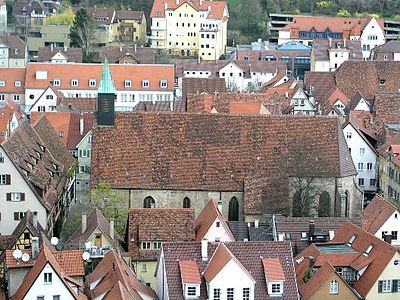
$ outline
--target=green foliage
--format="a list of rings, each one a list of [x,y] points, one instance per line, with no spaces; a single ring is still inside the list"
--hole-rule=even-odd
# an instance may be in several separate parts
[[[45,19],[45,24],[48,25],[55,25],[59,24],[64,25],[73,25],[75,17],[75,15],[71,9],[68,9],[63,12],[58,14],[54,14],[49,17]]]
[[[94,188],[90,191],[90,195],[91,201],[103,214],[108,220],[113,219],[115,223],[115,229],[120,235],[124,235],[124,231],[127,220],[127,216],[128,212],[126,201],[127,201],[124,193],[117,190],[112,189],[111,185],[107,183],[100,183]]]
[[[71,178],[74,174],[77,168],[77,161],[75,164],[71,166],[71,167],[68,171],[66,175],[67,175],[67,178]]]
[[[335,15],[338,17],[351,17],[351,13],[345,9],[340,9],[340,11]]]
[[[87,12],[83,9],[79,9],[76,13],[74,21],[70,31],[71,47],[77,47],[82,48],[86,55],[90,52],[91,48],[94,38],[94,32],[98,26],[98,24],[95,19],[91,16],[87,14]]]

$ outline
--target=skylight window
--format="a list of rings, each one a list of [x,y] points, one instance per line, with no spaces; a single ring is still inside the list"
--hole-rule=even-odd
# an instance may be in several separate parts
[[[354,235],[350,238],[350,239],[348,243],[349,245],[353,245],[352,244],[356,238],[358,236]]]
[[[371,245],[369,245],[364,254],[365,256],[369,256],[367,255],[372,251],[373,247],[372,243]]]

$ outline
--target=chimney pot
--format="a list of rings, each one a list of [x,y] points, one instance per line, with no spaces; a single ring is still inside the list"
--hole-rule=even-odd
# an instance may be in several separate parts
[[[82,227],[81,225],[82,229],[82,234],[84,234],[87,228],[87,219],[86,214],[82,214]]]
[[[207,239],[203,239],[201,242],[201,251],[202,261],[207,261],[208,259],[208,241]]]
[[[83,135],[84,129],[84,122],[83,113],[81,113],[80,116],[80,124],[79,122],[80,135]]]
[[[309,227],[309,240],[312,241],[313,239],[313,238],[315,231],[315,224],[314,220],[310,220]]]
[[[39,238],[37,237],[32,237],[32,257],[33,261],[34,259],[35,261],[39,254]]]
[[[37,213],[34,213],[33,211],[32,216],[32,225],[35,226],[33,227],[37,229],[37,221],[38,223],[37,217]]]

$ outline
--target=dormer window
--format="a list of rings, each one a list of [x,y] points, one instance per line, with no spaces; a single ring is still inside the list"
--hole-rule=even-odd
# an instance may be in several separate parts
[[[60,86],[60,79],[57,78],[53,80],[53,85],[56,86]]]
[[[352,245],[352,244],[356,238],[358,236],[354,235],[351,235],[353,236],[349,239],[348,244],[349,246]]]
[[[19,54],[19,49],[18,48],[14,48],[14,54],[17,55]]]
[[[147,88],[149,87],[149,80],[142,80],[142,87]]]
[[[160,83],[160,87],[163,88],[167,88],[167,80],[161,80]]]
[[[90,79],[89,82],[89,86],[91,87],[95,87],[96,85],[96,79]]]
[[[373,247],[373,245],[369,245],[365,252],[364,253],[365,256],[369,256],[367,255],[372,251]]]
[[[71,82],[71,86],[78,86],[79,81],[77,80],[79,79],[72,79]]]
[[[145,250],[150,250],[151,248],[151,243],[149,242],[142,242],[142,249]]]
[[[127,87],[131,87],[132,85],[132,84],[131,80],[125,80],[124,82],[124,86]]]
[[[283,282],[270,282],[268,285],[268,294],[272,296],[279,296],[283,295]]]

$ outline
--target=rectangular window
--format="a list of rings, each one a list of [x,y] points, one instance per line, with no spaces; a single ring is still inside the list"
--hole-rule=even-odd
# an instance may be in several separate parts
[[[234,288],[227,288],[227,300],[234,300]]]
[[[371,163],[367,163],[367,165],[366,166],[368,171],[371,171],[372,169],[373,164]]]
[[[346,138],[350,139],[352,136],[352,132],[347,132],[346,134]]]
[[[11,198],[10,200],[14,202],[18,202],[26,200],[25,199],[25,195],[26,194],[17,192],[13,192],[11,193],[7,193],[11,195],[10,199]]]
[[[38,106],[38,111],[41,112],[45,112],[45,106]]]
[[[20,101],[20,95],[16,94],[13,95],[13,100],[17,102]]]
[[[163,88],[167,88],[167,80],[161,80],[160,83],[160,87]]]
[[[52,273],[44,273],[44,284],[52,284]]]
[[[72,79],[71,82],[71,86],[78,86],[78,82],[80,82],[76,79]]]
[[[94,79],[90,79],[89,82],[89,86],[91,87],[95,87],[96,85],[96,80]]]
[[[161,242],[153,242],[153,249],[157,250],[160,249],[161,249]]]
[[[37,296],[37,300],[44,300],[45,299],[44,296]]]
[[[149,87],[149,80],[143,80],[142,83],[142,87],[147,88]]]
[[[363,169],[363,163],[361,162],[359,163],[358,164],[358,170],[362,171]]]
[[[25,214],[24,212],[14,212],[14,220],[16,221],[20,221],[22,218],[23,220],[23,218]]]
[[[60,86],[60,79],[54,79],[53,81],[53,85],[56,86]]]
[[[242,299],[245,300],[250,300],[250,288],[243,288],[243,295]]]
[[[0,153],[0,163],[4,163],[4,157],[2,153]]]
[[[360,155],[364,155],[365,153],[365,148],[360,148]]]
[[[147,250],[151,249],[151,243],[149,242],[142,242],[142,248],[143,250]]]
[[[53,300],[60,300],[60,295],[53,295]]]
[[[330,282],[330,294],[338,294],[338,282],[335,280],[334,280]]]
[[[398,231],[393,231],[391,232],[392,238],[392,240],[398,240]]]
[[[388,293],[392,292],[392,281],[390,280],[380,280],[378,283],[378,292],[381,293]]]
[[[364,186],[364,178],[359,178],[358,180],[358,184],[361,186]]]
[[[131,87],[132,83],[131,80],[125,80],[124,82],[124,86],[127,87]]]
[[[143,272],[147,272],[147,264],[146,263],[142,263],[142,266],[141,271]]]
[[[189,286],[187,289],[187,295],[190,296],[196,296],[196,287],[194,286]]]
[[[216,287],[213,291],[213,297],[214,295],[213,299],[216,300],[220,300],[221,298],[221,289],[217,288]]]
[[[7,174],[0,174],[0,185],[10,185],[11,183],[11,175]]]
[[[271,286],[271,292],[272,296],[274,294],[282,294],[283,292],[283,285],[280,283],[272,283]]]

